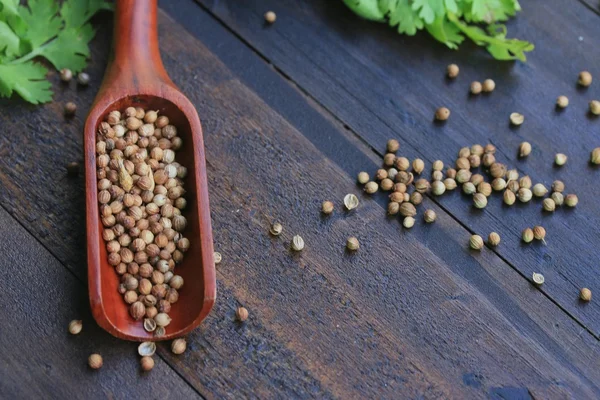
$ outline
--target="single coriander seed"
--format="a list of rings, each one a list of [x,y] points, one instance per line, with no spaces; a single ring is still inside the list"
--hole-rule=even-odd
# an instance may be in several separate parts
[[[328,215],[332,213],[334,209],[334,205],[333,202],[329,201],[325,201],[322,203],[322,207],[321,209],[322,213]]]
[[[522,202],[524,203],[529,202],[532,198],[532,192],[530,189],[524,188],[519,189],[519,190],[517,194],[517,198]]]
[[[451,178],[446,178],[443,182],[446,189],[447,190],[451,191],[455,189],[456,189],[457,185],[456,180]]]
[[[474,184],[471,182],[465,182],[462,187],[464,193],[468,195],[471,195],[475,193],[476,192],[476,188]]]
[[[485,146],[484,151],[485,154],[489,153],[494,154],[496,151],[496,147],[492,144],[490,143]]]
[[[565,188],[565,184],[561,181],[559,180],[555,180],[552,185],[552,189],[554,192],[558,192],[562,193],[563,192]]]
[[[535,273],[535,271],[532,276],[532,280],[535,285],[542,285],[545,281],[545,279],[543,275],[539,273]]]
[[[580,295],[579,296],[582,301],[587,302],[591,301],[592,297],[592,293],[590,289],[586,288],[582,288],[580,291]]]
[[[355,237],[351,237],[347,239],[346,245],[347,249],[351,251],[355,251],[358,250],[360,245],[358,239]]]
[[[555,164],[558,166],[562,166],[566,163],[568,158],[565,154],[559,153],[558,152],[555,156]]]
[[[470,248],[474,250],[480,250],[484,247],[484,242],[481,236],[477,235],[473,235],[470,237],[469,244]]]
[[[414,205],[412,203],[408,202],[403,202],[400,206],[400,207],[399,211],[402,216],[407,217],[414,217],[416,214],[416,209]]]
[[[414,191],[410,196],[410,202],[416,206],[417,205],[421,204],[423,200],[423,197],[421,193]]]
[[[543,209],[546,211],[550,212],[554,212],[556,207],[556,205],[555,201],[551,198],[545,198],[543,201]]]
[[[138,354],[143,357],[146,356],[150,357],[154,355],[156,351],[156,343],[149,341],[145,341],[147,342],[143,342],[138,345]]]
[[[270,228],[270,234],[274,236],[279,236],[282,232],[283,228],[281,224],[277,222],[276,222],[272,224]]]
[[[344,198],[344,204],[346,209],[348,210],[352,210],[358,207],[359,203],[359,201],[356,195],[352,194],[347,194]]]
[[[519,113],[514,112],[510,114],[510,121],[512,125],[517,126],[522,125],[524,121],[524,117],[523,115]]]
[[[64,114],[67,116],[71,116],[75,114],[77,107],[75,103],[71,102],[67,102],[64,107]]]
[[[276,16],[275,12],[271,11],[267,11],[264,15],[264,17],[265,21],[269,24],[273,24],[276,20]]]
[[[395,202],[393,201],[388,204],[388,214],[390,215],[394,215],[398,214],[400,206],[399,202]]]
[[[432,223],[436,220],[437,216],[434,210],[429,209],[424,212],[424,221],[427,223]]]
[[[413,159],[412,167],[413,165],[413,169],[416,174],[420,174],[424,169],[425,165],[423,160],[418,158],[414,160]]]
[[[448,108],[444,107],[441,107],[437,109],[435,113],[435,119],[439,121],[445,121],[449,118],[450,114],[450,110]]]
[[[376,171],[375,178],[380,181],[388,177],[388,175],[387,170],[383,169],[379,169]]]
[[[90,81],[90,77],[87,73],[83,72],[80,72],[77,76],[77,82],[79,85],[86,86],[88,85]]]
[[[554,202],[556,207],[557,206],[562,206],[564,202],[564,195],[560,192],[553,192],[551,195],[551,198]]]
[[[532,229],[530,228],[526,228],[522,233],[522,240],[526,243],[530,243],[532,242],[534,238],[534,234]]]
[[[569,207],[575,207],[578,203],[578,197],[574,194],[568,194],[564,199],[564,204]]]
[[[390,178],[386,178],[381,181],[380,186],[383,191],[388,191],[392,189],[394,185],[394,183]]]
[[[532,185],[532,182],[530,177],[526,175],[527,176],[523,176],[519,181],[519,186],[520,188],[531,189]]]
[[[414,185],[415,185],[415,190],[420,193],[424,193],[428,192],[431,187],[430,183],[426,180],[426,179],[422,178],[418,180],[417,180]]]
[[[600,147],[597,147],[592,150],[590,158],[590,162],[595,165],[600,165]]]
[[[588,87],[591,85],[592,81],[592,74],[587,71],[583,71],[579,73],[578,79],[578,83],[579,85],[584,87]]]
[[[414,217],[409,216],[404,218],[403,223],[404,228],[409,229],[410,229],[414,226],[415,222],[415,221]]]
[[[534,238],[541,241],[545,244],[546,244],[545,240],[546,232],[545,228],[544,228],[541,226],[535,226],[533,229]]]
[[[515,203],[516,197],[513,191],[509,190],[506,190],[503,195],[503,200],[506,205],[512,205]]]
[[[213,255],[213,259],[215,264],[219,264],[222,260],[222,256],[221,253],[217,252],[214,252]]]
[[[600,115],[600,101],[596,100],[592,100],[589,104],[589,111],[594,115]]]
[[[477,185],[477,191],[487,197],[488,197],[491,195],[492,191],[492,187],[490,183],[483,181]]]
[[[476,208],[481,209],[485,208],[487,205],[487,198],[484,194],[480,193],[475,193],[473,197],[473,203]]]
[[[445,193],[446,189],[446,188],[445,184],[441,181],[434,181],[431,185],[431,190],[434,195],[439,196]]]
[[[532,151],[532,147],[530,143],[528,142],[523,142],[520,144],[519,151],[519,157],[523,158],[528,156],[531,152]]]
[[[410,165],[408,158],[404,157],[398,157],[395,162],[396,168],[400,171],[406,171],[409,169]]]
[[[388,140],[386,148],[389,153],[395,153],[399,150],[400,146],[399,142],[395,139],[391,139],[389,140]]]
[[[184,353],[187,347],[187,343],[185,339],[186,338],[176,338],[171,344],[171,350],[173,354],[179,355]]]
[[[542,197],[547,194],[548,190],[547,189],[543,184],[539,183],[538,183],[533,186],[532,191],[533,195],[537,197]]]
[[[453,79],[457,77],[459,73],[459,69],[458,65],[454,64],[451,64],[447,66],[447,74],[448,78]]]
[[[61,81],[66,82],[68,82],[72,79],[73,75],[72,71],[69,69],[65,68],[60,70],[60,77]]]
[[[481,83],[477,81],[473,81],[470,86],[470,92],[471,94],[476,95],[480,94],[482,91],[482,85]]]
[[[493,180],[491,185],[493,190],[496,191],[501,191],[505,189],[507,184],[506,185],[506,181],[502,178],[497,178]]]
[[[238,307],[236,311],[236,319],[241,322],[243,322],[247,320],[249,316],[249,314],[248,310],[244,307]]]
[[[567,96],[562,95],[557,98],[556,105],[557,107],[562,109],[566,108],[569,104],[569,100]]]
[[[506,177],[506,181],[514,181],[518,180],[519,176],[519,174],[517,170],[516,169],[512,169],[512,170],[507,171]]]
[[[491,246],[498,246],[500,243],[501,239],[499,234],[495,232],[491,232],[488,237],[488,244]]]
[[[96,353],[92,354],[88,357],[88,365],[93,369],[100,369],[103,365],[103,360],[101,355]]]
[[[369,180],[370,178],[368,173],[363,171],[358,174],[358,178],[357,179],[360,184],[366,184]]]
[[[444,176],[442,172],[437,170],[432,172],[432,181],[439,181],[443,180]]]
[[[386,153],[384,156],[383,160],[383,164],[386,166],[390,167],[394,165],[396,160],[396,155],[393,153]]]
[[[372,180],[365,185],[364,190],[367,194],[372,194],[376,193],[378,189],[378,184]]]
[[[82,320],[73,320],[69,323],[68,327],[69,333],[73,334],[71,335],[76,335],[80,333],[82,329],[83,325],[82,324]]]
[[[444,163],[440,160],[436,160],[432,165],[433,172],[434,171],[440,171],[443,169],[444,165]],[[599,150],[599,161],[600,159],[600,147],[598,148]]]
[[[398,173],[398,170],[394,168],[390,168],[387,170],[388,176],[388,178],[393,181],[394,181]]]
[[[487,79],[485,80],[484,81],[482,87],[483,92],[489,93],[493,91],[495,91],[494,90],[496,86],[495,82],[491,79]]]
[[[146,372],[147,372],[153,369],[155,364],[155,363],[152,357],[146,356],[145,356],[140,359],[140,363],[141,369]]]
[[[291,246],[294,251],[301,251],[303,250],[305,245],[304,241],[301,236],[297,235],[295,235],[292,240],[292,242]]]

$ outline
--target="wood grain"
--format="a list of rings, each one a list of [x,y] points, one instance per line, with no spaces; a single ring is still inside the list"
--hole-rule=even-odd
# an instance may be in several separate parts
[[[508,208],[503,206],[499,194],[494,197],[485,211],[473,211],[468,198],[455,193],[435,200],[470,231],[486,236],[491,231],[498,231],[504,240],[496,252],[528,280],[534,272],[542,272],[547,279],[543,291],[596,336],[600,336],[600,306],[596,303],[584,305],[576,299],[581,286],[600,291],[600,276],[592,269],[598,254],[593,243],[598,236],[598,187],[594,183],[599,172],[587,164],[591,150],[600,143],[597,131],[598,121],[587,116],[587,101],[600,95],[594,85],[587,91],[576,88],[577,73],[585,68],[593,71],[600,61],[596,51],[600,30],[597,16],[578,2],[570,2],[568,8],[556,1],[531,1],[523,6],[523,12],[508,25],[512,35],[530,40],[537,46],[527,63],[502,63],[491,60],[485,52],[468,43],[455,53],[425,35],[401,37],[390,28],[358,19],[340,2],[306,1],[299,6],[293,1],[253,1],[243,2],[198,0],[263,57],[371,146],[382,150],[387,139],[394,136],[402,142],[402,155],[425,158],[429,167],[434,160],[453,161],[459,148],[476,143],[494,143],[499,149],[498,159],[549,187],[554,179],[563,179],[569,192],[576,192],[580,199],[578,210],[558,210],[553,216],[542,212],[540,201]],[[548,246],[522,246],[519,234],[525,227],[543,224],[548,232]],[[494,78],[498,88],[489,96],[470,97],[467,92],[470,81]],[[453,113],[447,124],[432,124],[434,110],[441,105],[449,107]],[[517,160],[517,147],[522,140],[531,141],[535,150],[527,160]],[[444,76],[445,66],[453,62],[460,64],[461,74],[456,81],[448,82]],[[508,115],[516,111],[525,114],[525,124],[516,130],[509,127]],[[562,113],[554,109],[555,98],[562,93],[571,98],[571,105]],[[556,152],[564,152],[570,156],[568,165],[559,170],[552,165]],[[262,15],[269,8],[278,14],[277,23],[267,27],[262,24]],[[356,165],[355,174],[367,165]]]
[[[0,314],[3,324],[0,340],[2,362],[0,366],[0,392],[3,398],[24,399],[61,398],[84,398],[89,399],[112,398],[201,398],[171,367],[158,357],[154,357],[155,367],[150,374],[141,372],[136,346],[113,338],[95,324],[88,306],[86,286],[76,278],[1,207],[0,222],[3,228],[0,232],[0,265],[4,278],[0,282],[1,297]],[[94,372],[87,365],[87,357],[96,351],[103,356],[104,367]],[[78,336],[69,335],[67,328],[71,319],[83,319],[83,330]]]
[[[379,156],[291,86],[206,14],[196,13],[194,22],[210,33],[210,50],[163,14],[159,16],[161,49],[167,70],[200,111],[206,134],[207,167],[216,247],[225,257],[218,270],[220,300],[204,324],[189,336],[188,352],[174,357],[163,343],[159,353],[205,397],[320,398],[376,397],[381,398],[473,398],[490,397],[591,398],[599,396],[598,341],[492,252],[471,253],[464,245],[469,232],[429,199],[423,207],[435,209],[440,219],[430,227],[419,222],[412,231],[403,231],[396,220],[384,218],[384,199],[361,196],[361,207],[354,213],[341,212],[341,200],[347,192],[361,193],[354,183],[355,165],[376,168]],[[67,261],[76,274],[84,276],[85,246],[75,246],[83,230],[82,179],[70,180],[57,160],[81,158],[80,120],[73,120],[60,135],[51,135],[52,127],[63,125],[58,104],[37,108],[3,102],[3,123],[0,144],[12,144],[0,157],[0,203],[20,221],[28,221],[27,228],[63,262]],[[273,97],[260,96],[239,79],[249,67]],[[289,240],[297,232],[307,241],[307,249],[299,255],[289,252]],[[349,235],[358,235],[363,248],[355,255],[345,253],[344,242]],[[335,200],[337,211],[331,218],[321,218],[318,205],[325,199]],[[250,319],[244,325],[234,322],[234,310],[241,304],[250,309]],[[267,234],[269,223],[282,220],[285,234],[275,240]],[[101,63],[108,51],[100,40],[93,46],[93,59]],[[232,57],[231,52],[246,62],[231,70],[218,59]],[[80,110],[90,106],[92,94],[88,89],[79,93]],[[56,98],[62,102],[73,93],[67,89]],[[32,121],[28,132],[23,132],[24,120]],[[93,62],[90,72],[102,69]]]

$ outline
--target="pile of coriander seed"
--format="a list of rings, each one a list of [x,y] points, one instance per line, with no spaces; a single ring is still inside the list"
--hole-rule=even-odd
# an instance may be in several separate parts
[[[106,243],[109,263],[120,277],[120,285],[116,288],[123,297],[132,318],[143,322],[144,329],[158,337],[165,335],[165,329],[171,321],[169,314],[172,304],[177,302],[179,295],[178,291],[183,285],[183,277],[174,274],[174,267],[181,262],[190,245],[189,240],[182,235],[188,222],[182,212],[187,205],[184,197],[183,179],[187,173],[186,168],[175,161],[176,151],[182,147],[182,140],[177,134],[177,128],[169,123],[169,119],[155,111],[147,111],[139,107],[127,107],[122,114],[119,110],[111,111],[99,126],[96,145],[97,159],[98,198],[101,221],[104,228],[102,236]]]

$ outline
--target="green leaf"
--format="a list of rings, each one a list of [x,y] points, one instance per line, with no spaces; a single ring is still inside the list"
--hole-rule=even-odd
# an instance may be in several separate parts
[[[28,28],[23,37],[31,44],[32,48],[38,47],[54,37],[60,32],[63,22],[57,14],[59,9],[57,1],[52,0],[29,0],[28,6],[20,6],[19,11],[20,16],[27,24]]]
[[[18,56],[20,53],[20,39],[13,31],[6,22],[0,21],[0,49],[7,57]]]
[[[379,9],[378,0],[344,0],[344,2],[350,9],[363,18],[370,20],[379,21],[384,21],[384,13]]]
[[[47,45],[41,48],[40,55],[46,58],[58,69],[69,68],[75,73],[79,72],[85,68],[86,64],[86,60],[90,53],[88,46],[88,42],[93,38],[95,31],[89,23],[79,29],[71,28],[67,28],[60,32],[56,39],[51,42]]]
[[[15,91],[24,99],[29,102],[35,104],[51,101],[52,97],[51,84],[45,78],[48,71],[43,66],[30,62],[17,65],[0,65],[0,96],[5,97],[10,97]]]
[[[427,31],[435,38],[439,41],[443,43],[451,49],[457,49],[459,45],[464,40],[464,36],[461,33],[457,26],[448,21],[445,17],[438,17],[433,23],[426,26]]]
[[[389,18],[389,24],[393,27],[397,25],[398,32],[410,35],[416,34],[416,32],[424,27],[423,20],[419,17],[417,13],[411,6],[409,0],[397,0],[396,7],[390,11]]]
[[[417,12],[419,17],[424,20],[425,24],[432,24],[435,18],[435,12],[427,0],[413,0],[412,9]]]
[[[104,0],[66,0],[62,5],[60,13],[65,22],[65,28],[77,28],[81,27],[96,13],[101,10],[112,10],[112,5]]]

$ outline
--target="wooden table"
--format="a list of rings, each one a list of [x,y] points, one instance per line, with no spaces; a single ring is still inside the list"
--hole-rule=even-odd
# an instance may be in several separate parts
[[[204,127],[215,243],[224,260],[217,268],[218,299],[212,314],[189,338],[188,352],[173,356],[167,343],[160,344],[154,372],[140,373],[135,345],[111,337],[96,326],[89,312],[86,283],[83,176],[69,179],[65,167],[69,161],[82,161],[82,123],[99,85],[109,52],[110,15],[100,16],[89,71],[93,81],[88,89],[61,86],[54,72],[55,102],[34,107],[15,100],[1,100],[0,159],[0,318],[0,392],[2,398],[343,398],[570,398],[600,398],[600,301],[578,302],[579,288],[588,287],[599,297],[600,170],[587,164],[591,149],[600,145],[600,120],[587,116],[587,101],[600,97],[599,83],[583,91],[575,86],[578,71],[588,69],[600,80],[600,18],[596,1],[523,0],[523,12],[509,24],[510,34],[537,44],[527,63],[496,62],[473,44],[452,52],[425,35],[402,37],[386,26],[357,19],[340,1],[297,0],[162,0],[160,36],[163,59],[172,78],[196,105]],[[386,217],[387,194],[364,195],[355,180],[359,170],[376,171],[389,138],[399,139],[404,157],[425,159],[427,175],[436,158],[451,164],[461,146],[494,143],[498,160],[547,185],[560,178],[581,200],[576,209],[559,209],[553,214],[542,213],[539,200],[506,208],[496,192],[485,210],[475,210],[460,190],[424,200],[415,228],[404,230],[396,217]],[[477,252],[467,249],[470,234],[486,236],[492,231],[500,232],[502,244]],[[526,226],[545,225],[548,244],[522,245],[519,234]],[[469,97],[469,82],[493,77],[498,86],[491,95]],[[433,110],[442,105],[451,109],[452,117],[443,125],[432,123]],[[362,203],[355,212],[342,212],[342,198],[355,192]],[[74,99],[80,108],[75,119],[64,121],[61,104]],[[91,352],[103,354],[105,367],[93,372],[85,364]],[[295,233],[306,239],[306,250],[292,255],[288,244]],[[451,83],[444,78],[445,66],[453,61],[461,67],[460,77]],[[85,330],[77,337],[66,333],[69,320],[82,317]],[[528,159],[517,159],[518,144],[527,139],[534,147]],[[358,236],[362,246],[355,255],[344,251],[348,236]],[[516,111],[525,115],[524,125],[510,129],[507,115]],[[242,304],[251,311],[245,324],[234,322],[235,309]],[[323,218],[319,206],[326,198],[335,202],[335,214]],[[267,235],[271,222],[280,220],[285,230],[279,239]],[[560,113],[553,108],[556,96],[565,94],[571,105]],[[438,221],[428,226],[420,219],[424,209],[436,210]],[[552,167],[555,152],[567,153],[570,161],[562,168]],[[277,23],[266,27],[262,15],[267,9],[277,12]],[[545,274],[546,284],[535,288],[530,282],[533,271]]]

